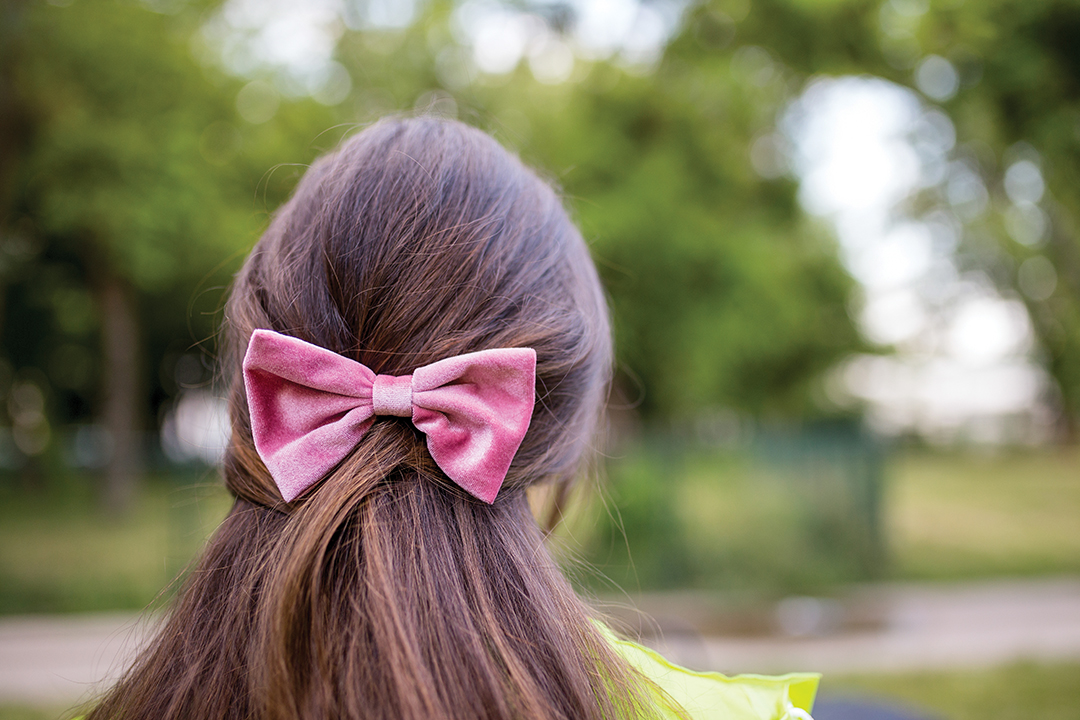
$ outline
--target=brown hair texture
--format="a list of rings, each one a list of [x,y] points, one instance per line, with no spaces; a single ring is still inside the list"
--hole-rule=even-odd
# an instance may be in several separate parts
[[[456,121],[424,117],[385,119],[358,133],[312,166],[255,247],[235,280],[225,312],[223,370],[230,386],[231,441],[223,473],[236,502],[178,595],[158,636],[89,715],[90,720],[201,718],[524,718],[609,719],[652,715],[656,691],[617,655],[553,562],[529,506],[526,488],[539,483],[566,484],[577,475],[594,437],[610,376],[611,344],[605,298],[585,244],[553,190],[486,134]],[[423,437],[403,418],[379,418],[348,458],[299,498],[286,504],[254,448],[240,365],[250,334],[264,327],[328,348],[382,373],[401,375],[439,359],[488,348],[531,347],[537,352],[537,397],[531,424],[496,500],[489,507],[450,483],[426,452]]]

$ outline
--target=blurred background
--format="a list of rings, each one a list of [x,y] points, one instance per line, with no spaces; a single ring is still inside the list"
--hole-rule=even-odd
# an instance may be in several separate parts
[[[1060,0],[0,0],[0,719],[57,717],[88,690],[90,680],[62,663],[85,654],[108,668],[96,638],[115,640],[140,609],[165,607],[177,577],[229,508],[216,471],[228,427],[216,364],[215,332],[231,275],[312,159],[384,113],[419,112],[455,117],[490,132],[559,187],[588,241],[611,298],[619,357],[603,480],[570,514],[555,540],[573,581],[633,631],[692,667],[726,671],[826,670],[819,717],[1080,718],[1080,2]],[[72,690],[19,674],[36,661],[50,678],[77,682]],[[868,697],[894,708],[879,716],[855,707]]]

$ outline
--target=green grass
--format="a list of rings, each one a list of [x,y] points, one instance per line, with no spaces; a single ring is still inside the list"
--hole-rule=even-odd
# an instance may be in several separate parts
[[[0,613],[31,613],[143,608],[154,601],[187,564],[226,513],[229,501],[223,487],[209,478],[188,478],[177,479],[153,478],[145,482],[130,513],[119,519],[108,516],[97,505],[92,487],[87,479],[71,478],[45,492],[28,494],[9,491],[0,494]]]
[[[858,696],[893,699],[901,704],[945,720],[1080,720],[1080,663],[1060,664],[1020,664],[989,670],[911,673],[891,675],[871,675],[836,677],[827,676],[822,680],[821,693],[831,696]]]
[[[778,592],[814,592],[856,577],[860,570],[851,557],[831,556],[829,548],[857,546],[844,533],[844,526],[819,511],[834,504],[828,496],[793,497],[790,480],[814,473],[813,467],[769,468],[734,455],[656,456],[641,454],[626,458],[610,472],[626,538],[613,522],[604,537],[597,534],[609,512],[598,503],[579,515],[570,545],[594,545],[589,558],[613,583],[631,592],[640,588],[685,586],[705,577],[701,586],[718,589],[747,588]],[[894,453],[885,466],[884,522],[888,559],[878,576],[904,580],[1080,574],[1080,448],[993,455],[916,451]],[[46,491],[28,493],[0,480],[0,614],[144,608],[181,572],[228,509],[228,498],[212,472],[199,477],[153,478],[144,484],[133,512],[121,520],[110,518],[99,510],[91,477],[55,479]],[[630,543],[634,565],[628,565],[626,546]]]
[[[896,456],[889,469],[886,518],[894,575],[904,579],[949,579],[1012,575],[1080,573],[1080,448],[1067,448],[1033,452],[1018,452],[989,455],[912,453]]]
[[[0,720],[55,720],[70,717],[70,713],[64,710],[41,709],[23,705],[16,705],[0,704]]]

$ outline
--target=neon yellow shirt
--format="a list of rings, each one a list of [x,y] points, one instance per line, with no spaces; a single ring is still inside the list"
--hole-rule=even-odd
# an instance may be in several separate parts
[[[632,642],[617,639],[607,628],[603,628],[618,652],[625,660],[662,689],[695,720],[812,720],[810,715],[820,676],[815,673],[794,673],[778,676],[752,675],[748,674],[729,677],[716,672],[694,672],[671,663],[657,653]],[[662,710],[664,718],[678,718],[674,712]]]

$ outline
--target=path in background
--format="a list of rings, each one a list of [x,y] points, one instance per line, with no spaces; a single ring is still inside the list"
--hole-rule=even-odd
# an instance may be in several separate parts
[[[752,637],[705,637],[669,632],[649,643],[676,662],[692,667],[729,673],[740,672],[772,673],[794,671],[814,671],[826,673],[898,672],[920,670],[985,668],[1023,660],[1046,661],[1080,660],[1080,578],[937,585],[893,585],[865,589],[852,600],[859,620],[874,619],[873,623],[820,635]],[[786,624],[793,630],[829,624],[830,606],[808,598],[780,604],[787,612]]]
[[[106,680],[118,677],[132,659],[138,646],[148,638],[153,628],[136,614],[119,612],[63,616],[20,616],[0,618],[0,702],[59,707],[90,699]]]
[[[674,661],[696,668],[722,671],[770,673],[803,670],[831,673],[877,672],[985,667],[1027,659],[1041,661],[1080,659],[1080,578],[937,585],[885,585],[856,591],[847,605],[874,621],[848,625],[830,614],[837,606],[805,598],[780,603],[781,625],[795,633],[832,632],[820,635],[745,637],[704,636],[670,626],[661,616],[685,601],[673,595],[666,612],[663,596],[652,596],[642,601],[643,609],[656,616],[664,635],[649,641]],[[132,614],[99,614],[82,616],[0,618],[0,701],[55,706],[88,698],[97,684],[121,671],[151,628]]]

